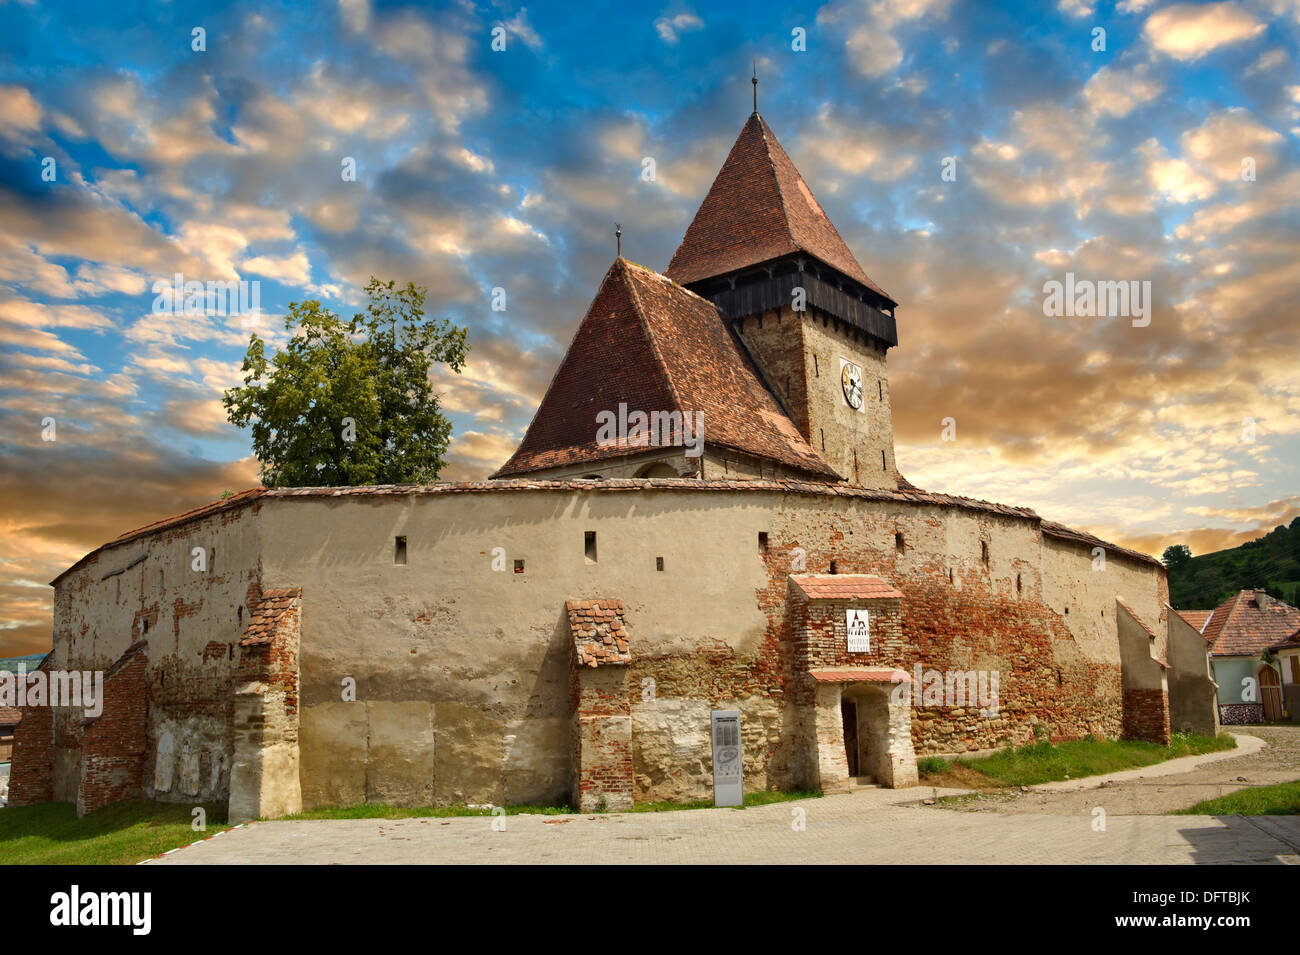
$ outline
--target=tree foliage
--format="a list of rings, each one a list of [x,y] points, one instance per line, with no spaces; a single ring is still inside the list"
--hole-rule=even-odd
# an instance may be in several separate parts
[[[1168,570],[1171,605],[1178,609],[1211,609],[1241,589],[1264,589],[1271,595],[1295,605],[1300,604],[1300,516],[1288,526],[1280,525],[1266,535],[1231,549],[1193,557],[1185,545],[1176,545],[1165,550],[1162,558]]]
[[[336,486],[430,482],[444,466],[452,426],[442,412],[428,375],[437,362],[459,373],[463,368],[468,347],[465,328],[424,319],[425,290],[409,282],[404,288],[372,278],[366,289],[368,300],[365,310],[346,322],[314,300],[291,304],[284,323],[291,336],[287,346],[268,359],[264,340],[254,333],[242,364],[243,384],[224,393],[228,419],[238,427],[251,427],[253,453],[259,459],[264,486]]]

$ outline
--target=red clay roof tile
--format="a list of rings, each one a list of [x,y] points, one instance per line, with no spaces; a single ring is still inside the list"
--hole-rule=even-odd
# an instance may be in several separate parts
[[[809,254],[876,292],[891,303],[895,301],[865,273],[762,117],[754,112],[746,123],[689,227],[665,274],[684,285],[799,252]]]
[[[607,273],[517,451],[492,477],[510,477],[545,469],[598,462],[659,449],[660,445],[619,443],[602,446],[597,442],[598,413],[618,413],[621,403],[631,412],[701,415],[704,445],[738,451],[822,480],[840,481],[840,476],[818,456],[764,386],[715,305],[658,274],[619,257]]]

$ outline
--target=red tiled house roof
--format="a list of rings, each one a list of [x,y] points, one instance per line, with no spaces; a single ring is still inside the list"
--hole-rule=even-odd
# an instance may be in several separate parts
[[[1194,611],[1184,610],[1175,610],[1174,612],[1195,629],[1199,632],[1203,630],[1206,623],[1214,611],[1207,610],[1198,610]]]
[[[1291,634],[1287,639],[1279,643],[1271,645],[1269,650],[1279,650],[1300,648],[1300,628],[1295,633]]]
[[[1243,656],[1258,657],[1268,648],[1291,637],[1300,627],[1300,610],[1270,596],[1261,590],[1242,590],[1214,610],[1202,633],[1211,644],[1211,652],[1216,656]]]
[[[755,111],[742,130],[664,274],[684,285],[796,253],[809,254],[879,294],[891,304],[897,303],[865,273],[762,117]]]
[[[617,412],[621,402],[631,411],[702,413],[704,445],[734,450],[781,465],[818,480],[840,481],[840,476],[817,455],[760,380],[757,370],[737,344],[717,306],[658,274],[619,257],[607,273],[518,449],[492,477],[510,477],[538,470],[596,462],[660,449],[597,445],[597,413]]]

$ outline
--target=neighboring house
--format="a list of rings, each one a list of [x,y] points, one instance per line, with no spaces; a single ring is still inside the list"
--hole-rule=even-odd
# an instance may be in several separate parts
[[[1283,699],[1282,672],[1276,661],[1264,662],[1265,653],[1280,644],[1293,640],[1300,627],[1300,610],[1259,590],[1242,590],[1212,611],[1176,611],[1190,626],[1197,627],[1209,644],[1214,678],[1217,686],[1221,722],[1226,725],[1280,720],[1290,705]],[[1288,674],[1288,683],[1297,679]]]
[[[1300,722],[1300,629],[1285,640],[1268,648],[1276,657],[1282,678],[1283,704],[1292,721]]]
[[[20,709],[8,706],[0,706],[0,763],[8,762],[11,758],[15,731],[22,718],[22,713]]]

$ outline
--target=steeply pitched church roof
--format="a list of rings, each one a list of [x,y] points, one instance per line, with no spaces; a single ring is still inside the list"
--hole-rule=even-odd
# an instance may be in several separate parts
[[[708,192],[665,274],[679,283],[687,284],[798,252],[806,253],[833,267],[894,303],[894,299],[867,276],[764,120],[756,111],[751,115]]]
[[[641,448],[597,445],[597,413],[618,411],[621,402],[629,411],[702,413],[704,445],[729,449],[780,464],[820,480],[840,480],[808,444],[759,379],[758,372],[736,342],[717,306],[657,273],[619,258],[607,273],[517,451],[492,477],[509,477],[533,471],[611,459],[641,452]]]

